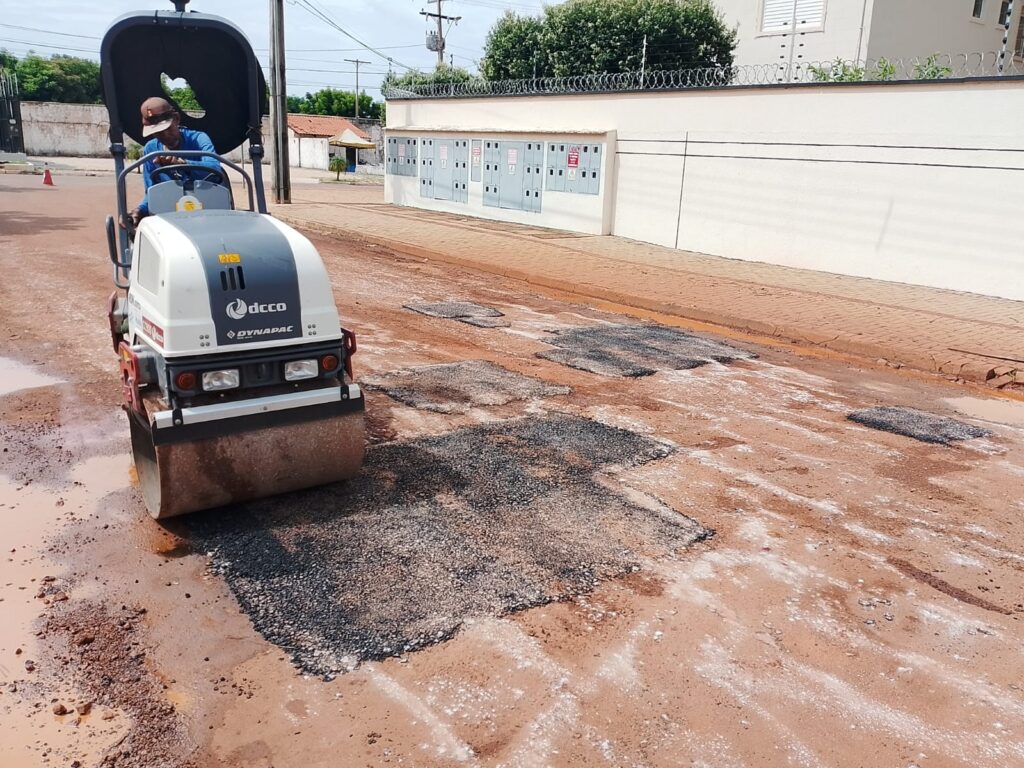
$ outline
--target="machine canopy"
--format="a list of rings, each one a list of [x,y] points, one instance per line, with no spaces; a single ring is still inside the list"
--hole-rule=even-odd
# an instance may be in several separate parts
[[[128,14],[115,21],[105,34],[101,48],[101,67],[104,98],[109,114],[111,143],[122,142],[124,133],[143,146],[148,140],[142,134],[140,106],[148,97],[159,96],[175,102],[162,86],[162,74],[171,80],[185,78],[205,112],[200,118],[181,111],[181,125],[208,133],[219,154],[226,154],[248,140],[253,144],[262,144],[260,127],[262,115],[268,111],[268,95],[263,73],[248,41],[240,29],[230,22],[217,16],[181,11],[152,11]]]

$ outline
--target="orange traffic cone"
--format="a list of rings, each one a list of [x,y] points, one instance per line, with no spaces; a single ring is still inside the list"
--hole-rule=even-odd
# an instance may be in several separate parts
[[[47,167],[44,172],[43,184],[47,186],[55,186],[50,170]]]

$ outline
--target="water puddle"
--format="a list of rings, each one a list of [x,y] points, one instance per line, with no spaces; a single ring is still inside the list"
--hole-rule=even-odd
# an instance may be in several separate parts
[[[32,367],[8,358],[0,357],[0,396],[8,395],[23,390],[63,383],[61,379],[44,374]]]
[[[1024,403],[1005,399],[968,397],[944,399],[946,403],[963,415],[981,420],[1017,427],[1024,427]]]

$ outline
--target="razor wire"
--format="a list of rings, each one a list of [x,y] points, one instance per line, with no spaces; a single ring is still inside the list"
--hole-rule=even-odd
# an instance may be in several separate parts
[[[1024,76],[1024,63],[1016,57],[1007,58],[996,51],[878,59],[858,62],[839,58],[832,61],[747,65],[693,67],[669,70],[648,68],[642,73],[638,71],[492,81],[476,78],[462,82],[439,82],[400,86],[386,83],[382,89],[385,99],[450,98],[466,97],[646,91],[798,84],[878,83]]]

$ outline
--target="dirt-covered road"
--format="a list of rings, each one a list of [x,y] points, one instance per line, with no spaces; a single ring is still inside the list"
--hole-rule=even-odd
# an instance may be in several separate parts
[[[345,324],[358,332],[357,377],[366,387],[370,446],[364,471],[352,482],[231,507],[160,525],[148,518],[136,488],[104,306],[113,286],[101,225],[113,199],[110,178],[60,177],[52,190],[33,177],[0,176],[0,765],[267,768],[346,766],[1024,766],[1024,405],[935,380],[850,365],[603,307],[351,243],[317,237]]]

